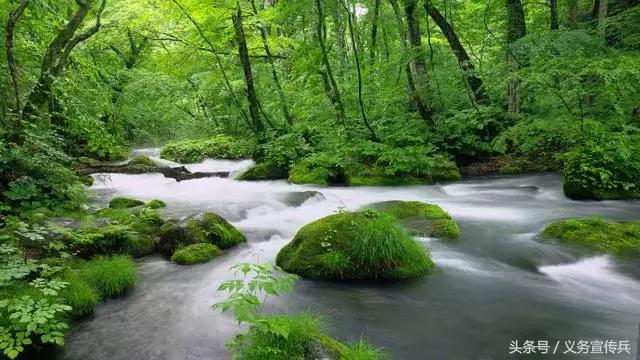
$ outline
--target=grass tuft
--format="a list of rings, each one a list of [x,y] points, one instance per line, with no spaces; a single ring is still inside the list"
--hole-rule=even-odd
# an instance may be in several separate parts
[[[136,271],[134,262],[130,257],[124,256],[115,256],[110,258],[106,257],[97,257],[87,262],[81,270],[80,275],[85,281],[97,291],[99,295],[106,298],[117,296],[123,293],[134,286],[136,282]]]

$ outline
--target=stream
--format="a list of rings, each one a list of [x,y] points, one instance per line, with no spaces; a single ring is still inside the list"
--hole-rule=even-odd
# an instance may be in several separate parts
[[[273,262],[277,253],[303,225],[342,209],[353,210],[370,203],[388,200],[416,200],[438,204],[450,213],[460,226],[462,236],[457,241],[417,238],[431,253],[437,268],[421,279],[391,284],[358,284],[300,280],[292,293],[268,300],[266,311],[280,313],[310,310],[327,315],[328,332],[344,342],[365,336],[371,343],[381,346],[396,359],[508,359],[510,341],[547,340],[552,345],[560,341],[559,353],[552,358],[591,359],[635,359],[640,317],[640,263],[587,252],[540,239],[536,236],[548,222],[568,217],[601,216],[613,220],[640,219],[640,202],[609,201],[599,202],[571,201],[562,194],[562,178],[556,174],[505,176],[426,186],[331,188],[293,185],[283,181],[242,182],[227,178],[208,178],[177,182],[160,174],[96,174],[93,188],[100,204],[106,204],[111,197],[123,195],[146,200],[157,198],[167,202],[164,217],[180,217],[208,210],[225,217],[246,235],[248,241],[209,263],[192,266],[177,266],[157,255],[138,260],[139,284],[124,296],[100,304],[93,316],[76,324],[68,334],[64,358],[76,360],[229,359],[224,343],[240,330],[232,315],[213,312],[209,306],[225,296],[215,291],[221,282],[234,277],[229,268],[239,262]],[[630,341],[633,352],[614,355],[562,355],[565,340],[596,340]],[[210,160],[186,166],[191,171],[231,171],[232,176],[252,165],[251,161]],[[159,161],[157,149],[138,149],[133,155],[146,154]]]

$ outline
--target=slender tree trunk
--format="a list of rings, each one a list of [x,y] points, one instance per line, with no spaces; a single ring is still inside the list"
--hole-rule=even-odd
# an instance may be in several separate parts
[[[417,0],[407,0],[405,6],[405,16],[407,25],[409,40],[412,50],[410,67],[415,77],[415,87],[417,91],[417,97],[419,97],[424,108],[424,114],[423,119],[429,124],[433,124],[432,112],[428,103],[429,84],[426,64],[421,53],[422,48],[421,35],[418,18],[416,16],[417,4]]]
[[[557,0],[549,0],[550,10],[550,29],[553,30],[557,30],[559,29],[558,18],[558,7]]]
[[[286,121],[289,125],[293,125],[293,119],[289,112],[284,92],[282,88],[274,61],[268,42],[267,34],[267,30],[263,26],[259,26],[259,30],[267,58],[271,68],[272,75],[277,92],[280,99],[282,110]],[[255,3],[255,0],[251,0],[251,3],[254,14],[256,17],[258,14],[258,10]]]
[[[315,1],[318,17],[317,30],[316,34],[321,50],[321,56],[323,64],[325,68],[321,73],[326,84],[330,85],[331,91],[331,96],[329,96],[330,101],[331,101],[336,109],[339,119],[346,129],[346,116],[345,107],[330,64],[325,43],[325,37],[324,14],[321,3],[321,0],[313,0]]]
[[[363,101],[363,86],[359,55],[358,49],[357,49],[352,20],[352,14],[344,0],[339,0],[344,9],[347,14],[348,24],[351,42],[356,64],[357,75],[358,81],[358,100],[362,118],[365,126],[371,134],[371,140],[378,141],[378,139],[368,120],[364,106]]]
[[[453,52],[457,59],[461,69],[473,93],[474,99],[478,104],[486,101],[486,95],[484,91],[483,82],[481,78],[478,74],[471,60],[453,28],[446,20],[438,10],[431,2],[430,0],[427,0],[424,4],[425,9],[429,15],[435,22],[445,36]]]
[[[428,125],[429,122],[429,114],[426,108],[418,94],[415,84],[409,61],[405,61],[405,63],[402,67],[407,79],[407,92],[412,107]],[[403,20],[400,8],[396,0],[389,0],[394,13],[401,38],[402,47],[405,54],[409,53],[409,46],[408,46],[406,30]]]
[[[597,17],[597,23],[598,31],[602,38],[606,40],[606,20],[608,9],[607,4],[607,0],[598,0]]]
[[[569,29],[573,30],[577,29],[578,25],[578,10],[579,12],[578,5],[578,0],[566,0],[567,14],[567,18],[566,22]]]
[[[235,27],[236,38],[239,50],[239,55],[244,74],[247,98],[249,105],[249,111],[254,130],[257,134],[261,134],[264,129],[260,115],[259,104],[254,85],[253,78],[248,49],[244,32],[242,17],[242,13],[239,0],[236,2],[237,6],[237,10],[232,19]]]
[[[374,5],[372,17],[371,39],[370,50],[370,58],[371,64],[375,64],[376,51],[376,47],[378,28],[379,16],[380,6],[381,0],[375,0]]]
[[[29,0],[21,0],[17,7],[9,16],[6,28],[5,43],[6,53],[8,66],[14,88],[15,100],[15,106],[14,111],[20,119],[22,109],[20,83],[20,76],[14,50],[14,34],[16,25],[28,5]]]
[[[506,0],[507,10],[507,58],[510,69],[513,72],[519,70],[520,64],[514,53],[514,50],[512,44],[526,35],[526,29],[523,6],[520,0]],[[520,79],[510,79],[508,85],[508,113],[512,115],[518,114],[520,112],[520,108],[518,96],[518,88],[520,83]]]

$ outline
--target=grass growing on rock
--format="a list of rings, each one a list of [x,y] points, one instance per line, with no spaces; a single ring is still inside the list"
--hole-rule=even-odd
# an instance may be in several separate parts
[[[459,228],[457,224],[446,211],[437,205],[433,204],[429,204],[417,201],[388,201],[386,202],[372,204],[371,207],[394,217],[399,221],[401,225],[411,232],[412,234],[439,238],[444,239],[455,239],[459,237]]]
[[[182,141],[169,144],[161,149],[161,157],[171,161],[183,163],[189,163],[200,162],[206,158],[229,159],[243,159],[250,158],[255,147],[253,142],[249,140],[235,138],[224,135],[217,135],[207,139]]]
[[[136,271],[134,262],[130,257],[124,256],[115,256],[110,258],[106,257],[97,257],[87,262],[82,268],[80,273],[82,278],[92,287],[97,291],[100,296],[105,298],[117,296],[125,292],[136,285]]]
[[[308,278],[316,278],[346,280],[367,280],[406,279],[421,276],[434,266],[424,247],[416,241],[398,225],[392,216],[369,210],[359,212],[334,214],[306,225],[298,231],[293,240],[278,253],[276,262],[284,270]]]
[[[171,260],[175,263],[183,265],[190,265],[207,262],[224,253],[219,248],[214,245],[206,243],[199,243],[178,248],[171,257]]]
[[[617,255],[625,255],[640,256],[640,221],[630,222],[617,222],[607,221],[600,218],[589,218],[587,219],[568,219],[554,222],[546,226],[542,233],[546,237],[553,238],[565,243],[577,245],[600,252],[609,253]]]

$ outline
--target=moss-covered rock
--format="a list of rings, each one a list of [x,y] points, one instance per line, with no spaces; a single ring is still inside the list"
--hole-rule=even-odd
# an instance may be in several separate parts
[[[293,166],[289,171],[288,181],[294,184],[312,184],[326,186],[335,182],[333,181],[336,177],[332,176],[330,170],[324,167],[312,167],[304,161]]]
[[[169,220],[160,228],[159,235],[159,242],[158,247],[160,252],[166,256],[171,256],[178,247],[183,246],[200,243],[209,243],[215,245],[221,249],[226,249],[245,241],[244,235],[223,218],[216,214],[212,213],[204,213],[188,217],[183,220]]]
[[[156,199],[152,199],[154,200],[149,201],[145,206],[152,209],[158,209],[166,207],[166,203],[164,201]]]
[[[278,253],[276,262],[283,270],[308,278],[343,280],[392,280],[412,278],[425,274],[433,265],[427,250],[402,229],[393,217],[371,210],[359,212],[334,214],[306,225],[298,231],[293,240]]]
[[[546,226],[541,235],[546,237],[556,239],[564,243],[582,246],[595,251],[620,255],[625,255],[640,256],[640,221],[628,222],[617,222],[607,221],[600,218],[590,218],[586,219],[568,219],[554,222]]]
[[[183,141],[169,144],[161,149],[161,157],[171,161],[183,163],[190,163],[202,161],[206,158],[229,159],[243,159],[250,158],[254,150],[255,146],[253,142],[249,140],[235,138],[224,135],[217,135],[207,139]]]
[[[84,185],[88,186],[92,186],[93,185],[95,180],[94,179],[92,176],[88,175],[83,175],[85,176],[81,176],[80,179]]]
[[[130,166],[139,166],[154,167],[158,167],[158,164],[147,156],[142,155],[132,158],[127,164]]]
[[[265,163],[260,163],[250,168],[241,174],[235,179],[240,180],[270,180],[287,179],[288,175],[288,170],[280,168],[269,162],[263,162]]]
[[[429,204],[417,201],[388,201],[369,205],[373,208],[390,215],[396,218],[402,226],[415,235],[434,237],[444,239],[455,239],[459,237],[459,229],[457,224],[446,211],[437,205],[433,204]]]
[[[109,203],[109,208],[118,209],[124,209],[131,208],[144,205],[145,204],[143,201],[135,199],[124,197],[114,197]]]
[[[214,245],[207,243],[198,243],[178,248],[171,257],[171,261],[178,264],[185,265],[190,265],[207,262],[224,253]]]

